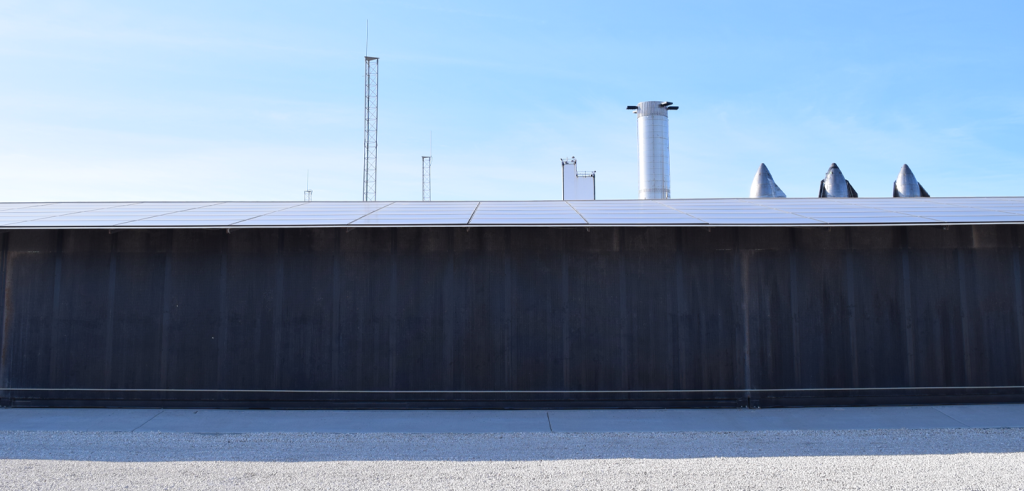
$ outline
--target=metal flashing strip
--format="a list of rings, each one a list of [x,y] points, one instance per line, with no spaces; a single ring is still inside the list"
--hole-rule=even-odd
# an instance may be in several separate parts
[[[829,392],[846,391],[853,392],[876,391],[965,390],[1011,390],[1024,389],[1020,384],[1006,386],[944,386],[922,387],[870,387],[848,388],[782,388],[760,389],[749,388],[735,389],[646,389],[624,390],[502,390],[498,389],[478,390],[376,390],[256,389],[180,389],[146,388],[139,389],[123,388],[119,389],[111,388],[2,388],[0,391],[15,392],[20,391],[29,392],[168,392],[227,393],[285,393],[308,394],[504,394],[619,394],[642,393],[742,393],[750,392],[767,393],[790,392]]]
[[[544,201],[312,202],[97,202],[0,203],[0,230],[38,229],[186,229],[420,227],[818,227],[986,225],[1024,224],[1024,197],[976,197],[972,198],[882,198],[828,199],[812,198],[750,199],[744,198],[656,200]]]

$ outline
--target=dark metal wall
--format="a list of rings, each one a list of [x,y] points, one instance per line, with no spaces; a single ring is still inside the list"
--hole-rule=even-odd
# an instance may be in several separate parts
[[[92,231],[10,231],[2,234],[2,333],[0,349],[0,401],[16,405],[162,405],[279,407],[388,406],[422,407],[811,405],[1024,400],[1024,312],[1021,287],[1021,250],[1024,228],[1016,226],[787,228],[458,228],[200,230]]]

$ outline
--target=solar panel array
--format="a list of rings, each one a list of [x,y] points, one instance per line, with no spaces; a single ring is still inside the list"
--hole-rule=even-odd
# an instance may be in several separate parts
[[[0,229],[56,228],[215,228],[490,226],[806,226],[1024,223],[1024,197],[987,198],[869,198],[847,199],[792,198],[782,199],[713,199],[671,200],[395,202],[158,202],[0,203]]]

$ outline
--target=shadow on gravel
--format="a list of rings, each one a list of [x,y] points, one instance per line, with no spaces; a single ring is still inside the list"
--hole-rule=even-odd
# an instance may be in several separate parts
[[[266,433],[208,435],[189,433],[69,432],[0,432],[0,459],[124,462],[226,461],[251,462],[398,461],[530,461],[578,459],[690,459],[700,458],[911,455],[1024,452],[1024,429],[988,429],[870,430],[670,433],[546,433],[436,434],[384,433],[342,434]]]

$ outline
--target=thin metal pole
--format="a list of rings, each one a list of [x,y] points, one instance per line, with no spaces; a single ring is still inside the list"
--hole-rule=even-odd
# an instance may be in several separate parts
[[[308,202],[312,201],[312,191],[309,186],[309,172],[307,169],[307,184],[306,189],[304,192],[304,202]]]
[[[430,133],[430,151],[428,156],[422,156],[422,201],[431,201],[431,175],[432,153],[432,130]]]

